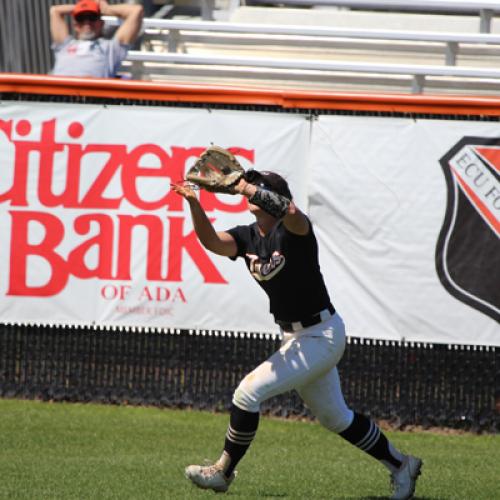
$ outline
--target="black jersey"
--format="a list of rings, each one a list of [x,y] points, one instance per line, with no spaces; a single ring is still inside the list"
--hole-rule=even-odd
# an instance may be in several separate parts
[[[234,227],[228,231],[236,241],[237,247],[237,256],[243,257],[250,272],[254,278],[267,294],[270,301],[270,311],[277,320],[289,322],[298,321],[311,316],[328,307],[331,302],[320,269],[318,258],[318,245],[311,223],[308,235],[297,235],[287,230],[280,220],[267,235],[261,237],[256,222],[250,225]]]

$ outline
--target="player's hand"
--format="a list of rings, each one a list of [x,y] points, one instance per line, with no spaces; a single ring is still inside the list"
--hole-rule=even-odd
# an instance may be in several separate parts
[[[249,183],[243,178],[242,177],[234,187],[234,190],[235,194],[240,194],[248,198],[251,198],[255,193],[257,189],[253,184]]]
[[[50,12],[54,12],[62,16],[71,14],[74,8],[74,4],[63,4],[61,5],[54,5],[50,8]]]
[[[102,15],[109,15],[110,6],[106,0],[99,0],[98,2],[100,10]]]
[[[188,201],[193,201],[198,200],[194,191],[189,185],[183,184],[171,184],[171,189],[175,192],[183,197]]]

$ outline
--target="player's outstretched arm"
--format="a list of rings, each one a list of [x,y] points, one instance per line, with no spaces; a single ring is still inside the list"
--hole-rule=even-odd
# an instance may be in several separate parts
[[[143,11],[142,5],[138,4],[118,4],[110,5],[106,0],[100,0],[99,4],[102,15],[113,16],[121,18],[123,22],[116,32],[115,36],[121,44],[132,44],[136,39],[142,27]]]
[[[189,205],[193,221],[195,231],[202,245],[209,250],[219,255],[233,257],[237,255],[237,246],[233,237],[228,232],[217,232],[207,216],[193,190],[189,186],[178,184],[172,184],[172,190],[185,198]]]

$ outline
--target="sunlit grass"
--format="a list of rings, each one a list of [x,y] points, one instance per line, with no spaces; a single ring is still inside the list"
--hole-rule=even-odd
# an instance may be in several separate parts
[[[191,499],[213,497],[213,493],[196,489],[183,476],[184,465],[217,458],[220,454],[228,421],[228,415],[202,412],[106,405],[49,403],[0,399],[0,499]],[[278,420],[263,417],[253,445],[238,468],[239,474],[226,497],[248,498],[333,499],[385,498],[389,493],[388,472],[375,461],[316,423]],[[451,435],[411,432],[387,432],[395,445],[424,459],[423,474],[418,484],[416,499],[500,499],[500,436]]]

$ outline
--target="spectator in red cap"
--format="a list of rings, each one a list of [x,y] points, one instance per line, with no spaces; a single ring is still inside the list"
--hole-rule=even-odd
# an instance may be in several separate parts
[[[140,4],[120,4],[110,5],[106,0],[79,0],[76,4],[55,5],[50,8],[50,24],[55,60],[55,64],[51,74],[56,75],[105,78],[110,77],[116,77],[122,61],[125,59],[128,49],[136,40],[142,26],[143,8]],[[102,36],[104,23],[100,15],[115,16],[121,18],[122,22],[112,39],[107,39]],[[71,15],[74,36],[70,35],[66,19],[66,15]]]

